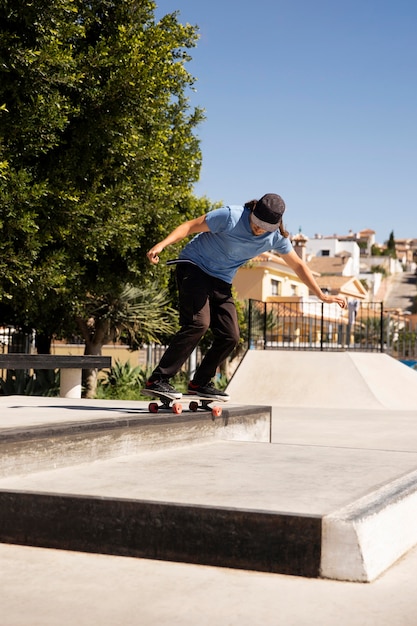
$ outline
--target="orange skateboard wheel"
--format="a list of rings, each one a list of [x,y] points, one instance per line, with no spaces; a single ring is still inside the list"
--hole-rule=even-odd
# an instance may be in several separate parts
[[[179,403],[175,402],[172,406],[172,409],[173,413],[177,414],[181,414],[182,412],[182,405]]]
[[[212,416],[215,417],[220,417],[222,414],[222,407],[218,406],[216,406],[212,408]]]

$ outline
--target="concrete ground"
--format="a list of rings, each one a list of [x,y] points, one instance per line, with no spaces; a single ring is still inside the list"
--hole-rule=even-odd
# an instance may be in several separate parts
[[[295,626],[414,626],[417,622],[417,548],[413,548],[371,583],[348,582],[142,559],[0,544],[0,626],[62,626],[71,625],[129,626],[217,624],[251,626],[257,624]],[[196,445],[188,448],[147,452],[139,456],[94,462],[89,468],[62,468],[53,473],[2,478],[0,489],[45,489],[71,492],[82,487],[86,493],[109,494],[117,481],[116,494],[131,496],[135,489],[135,470],[144,480],[147,496],[195,498],[197,493],[203,501],[265,507],[272,504],[265,494],[271,490],[273,506],[301,512],[322,513],[344,504],[417,469],[417,411],[411,407],[387,408],[381,404],[388,381],[381,380],[381,390],[375,390],[375,377],[372,373],[372,393],[377,399],[379,409],[344,408],[341,398],[339,408],[272,405],[272,444],[228,442]],[[9,427],[24,426],[24,414],[32,425],[41,424],[47,417],[41,401],[22,412],[26,400],[17,398],[10,413]],[[71,420],[84,419],[90,405],[80,402],[71,407]],[[273,473],[261,483],[260,460]],[[370,392],[358,383],[356,387],[371,404]],[[2,409],[3,426],[7,425],[7,410]],[[313,397],[320,398],[319,391],[314,384]],[[395,388],[395,377],[390,376],[389,384]],[[348,401],[349,381],[344,377]],[[387,371],[384,359],[380,371]],[[322,398],[327,380],[323,379]],[[262,450],[260,458],[253,449]],[[255,473],[253,483],[248,477]]]
[[[417,549],[413,551],[371,584],[340,582],[157,561],[4,545],[0,547],[0,590],[1,606],[0,623],[4,626],[103,626],[210,626],[217,624],[232,626],[354,626],[415,626],[417,619],[416,583],[417,577]]]

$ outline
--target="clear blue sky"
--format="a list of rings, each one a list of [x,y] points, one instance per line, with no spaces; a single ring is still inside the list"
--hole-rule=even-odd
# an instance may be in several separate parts
[[[376,232],[376,241],[383,243],[392,230],[396,238],[417,237],[417,0],[260,0],[245,3],[240,0],[157,0],[156,16],[179,10],[179,21],[199,26],[200,39],[186,68],[198,79],[190,102],[205,109],[206,119],[198,129],[203,156],[203,166],[195,194],[228,204],[239,204],[268,192],[280,193],[286,203],[285,225],[293,235],[301,229],[306,236],[340,234],[370,228]]]

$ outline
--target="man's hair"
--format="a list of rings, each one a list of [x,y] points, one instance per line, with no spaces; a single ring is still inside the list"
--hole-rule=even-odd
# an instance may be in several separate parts
[[[248,208],[252,213],[258,201],[257,199],[254,199],[249,201],[244,204],[244,208]],[[279,228],[280,234],[284,237],[289,237],[289,233],[285,228],[283,224],[282,219],[279,224]]]

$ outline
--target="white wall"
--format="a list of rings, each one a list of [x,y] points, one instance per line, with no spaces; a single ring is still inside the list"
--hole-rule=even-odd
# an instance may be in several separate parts
[[[358,276],[360,272],[360,249],[358,245],[355,241],[340,241],[337,237],[329,238],[318,238],[308,239],[306,246],[307,259],[309,255],[314,256],[324,256],[323,251],[328,250],[329,252],[328,256],[333,257],[345,251],[349,252],[352,260],[351,269],[352,273],[348,275]]]

